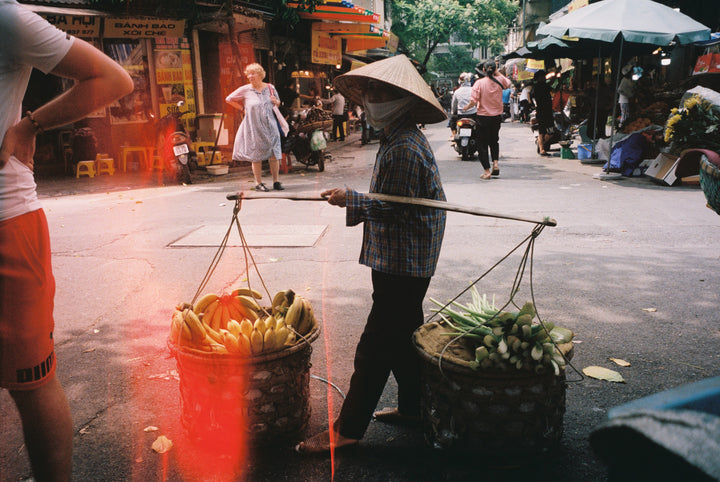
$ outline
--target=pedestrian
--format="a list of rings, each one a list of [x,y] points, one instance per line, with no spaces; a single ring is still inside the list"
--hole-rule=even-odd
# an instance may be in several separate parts
[[[552,129],[554,124],[553,119],[553,114],[551,89],[545,78],[546,72],[543,70],[537,70],[533,77],[533,85],[531,93],[531,97],[536,109],[536,118],[538,126],[537,149],[538,153],[542,156],[550,156],[547,150]]]
[[[256,63],[251,63],[245,69],[244,73],[250,82],[240,87],[225,98],[227,103],[245,114],[236,134],[232,156],[232,160],[250,162],[254,179],[256,191],[269,192],[268,188],[262,181],[262,162],[267,159],[273,183],[273,189],[278,190],[284,189],[279,181],[279,160],[282,156],[281,137],[280,129],[273,108],[281,103],[274,85],[263,82],[266,74],[262,66]]]
[[[69,36],[14,0],[0,0],[0,27],[3,37],[0,47],[0,387],[8,390],[19,412],[25,441],[35,480],[71,480],[73,425],[69,405],[56,371],[53,310],[55,290],[48,225],[44,211],[37,195],[33,171],[36,135],[44,131],[74,122],[132,92],[134,82],[121,66],[85,41]],[[33,68],[76,81],[70,89],[33,111],[22,114],[22,102]]]
[[[463,107],[464,112],[476,106],[478,156],[485,172],[480,179],[489,179],[493,176],[498,176],[500,172],[499,167],[499,132],[502,121],[503,107],[502,91],[511,85],[511,81],[497,71],[497,64],[491,60],[484,64],[485,77],[476,81],[472,88],[471,102]],[[492,162],[492,172],[490,168],[490,158]]]
[[[422,303],[437,263],[445,226],[445,212],[438,210],[376,200],[347,187],[322,191],[330,204],[346,208],[346,225],[351,226],[363,223],[363,243],[359,262],[371,268],[373,304],[355,353],[354,372],[339,415],[330,428],[300,443],[295,449],[302,454],[326,453],[332,450],[355,445],[362,439],[373,416],[379,421],[390,423],[418,422],[420,413],[421,383],[421,364],[412,344],[412,334],[424,322]],[[427,139],[416,124],[442,122],[447,115],[406,55],[397,55],[354,70],[337,78],[334,85],[353,101],[363,104],[369,121],[375,129],[382,130],[381,141],[370,186],[370,192],[439,200],[445,200],[436,160]],[[398,407],[374,412],[391,371],[398,383]]]
[[[331,105],[331,111],[333,122],[331,140],[345,141],[345,135],[344,122],[347,120],[345,116],[345,98],[339,91],[332,89],[332,96],[328,99],[321,99],[323,105]]]
[[[624,127],[628,121],[630,116],[630,104],[634,94],[634,83],[632,79],[632,74],[633,70],[632,66],[625,66],[622,70],[622,78],[618,86],[618,101],[621,113],[620,122],[620,130]]]
[[[523,83],[520,90],[519,99],[519,117],[521,123],[525,123],[529,122],[530,118],[530,113],[532,109],[531,95],[532,87],[530,83]]]
[[[290,79],[285,82],[283,87],[278,90],[279,97],[281,101],[280,109],[284,117],[288,117],[292,112],[295,102],[299,97],[299,95],[295,87],[295,79]]]

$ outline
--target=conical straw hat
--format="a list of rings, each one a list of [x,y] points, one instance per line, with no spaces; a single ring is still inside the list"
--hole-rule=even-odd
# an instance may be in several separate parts
[[[432,91],[428,85],[405,55],[398,55],[369,64],[337,77],[334,82],[334,86],[347,98],[359,105],[363,105],[362,98],[370,80],[374,80],[386,83],[405,91],[415,96],[419,99],[416,106],[412,107],[408,114],[418,123],[425,123],[430,124],[440,122],[448,118],[444,110],[435,97]]]

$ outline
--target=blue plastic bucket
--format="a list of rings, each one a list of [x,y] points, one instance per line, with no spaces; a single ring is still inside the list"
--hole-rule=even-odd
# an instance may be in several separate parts
[[[591,159],[592,157],[592,144],[579,144],[578,147],[577,151],[577,155],[578,159]]]

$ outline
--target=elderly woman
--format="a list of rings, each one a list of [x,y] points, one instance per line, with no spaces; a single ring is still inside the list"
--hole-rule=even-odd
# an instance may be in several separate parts
[[[262,181],[262,161],[268,159],[274,190],[280,190],[284,189],[279,181],[279,160],[282,155],[280,133],[273,109],[274,106],[279,106],[281,102],[274,86],[263,82],[265,72],[261,65],[254,63],[247,66],[244,72],[250,83],[239,88],[225,98],[227,103],[244,113],[244,117],[236,134],[232,156],[234,160],[251,162],[256,190],[265,192],[270,191]]]

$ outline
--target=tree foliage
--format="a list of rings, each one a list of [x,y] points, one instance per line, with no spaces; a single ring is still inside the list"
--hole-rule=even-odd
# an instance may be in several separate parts
[[[474,48],[484,46],[496,48],[504,44],[509,25],[519,9],[519,4],[514,0],[398,0],[393,2],[393,30],[412,56],[425,56],[422,65],[426,66],[437,45],[448,42],[451,38],[455,40],[468,43]]]

